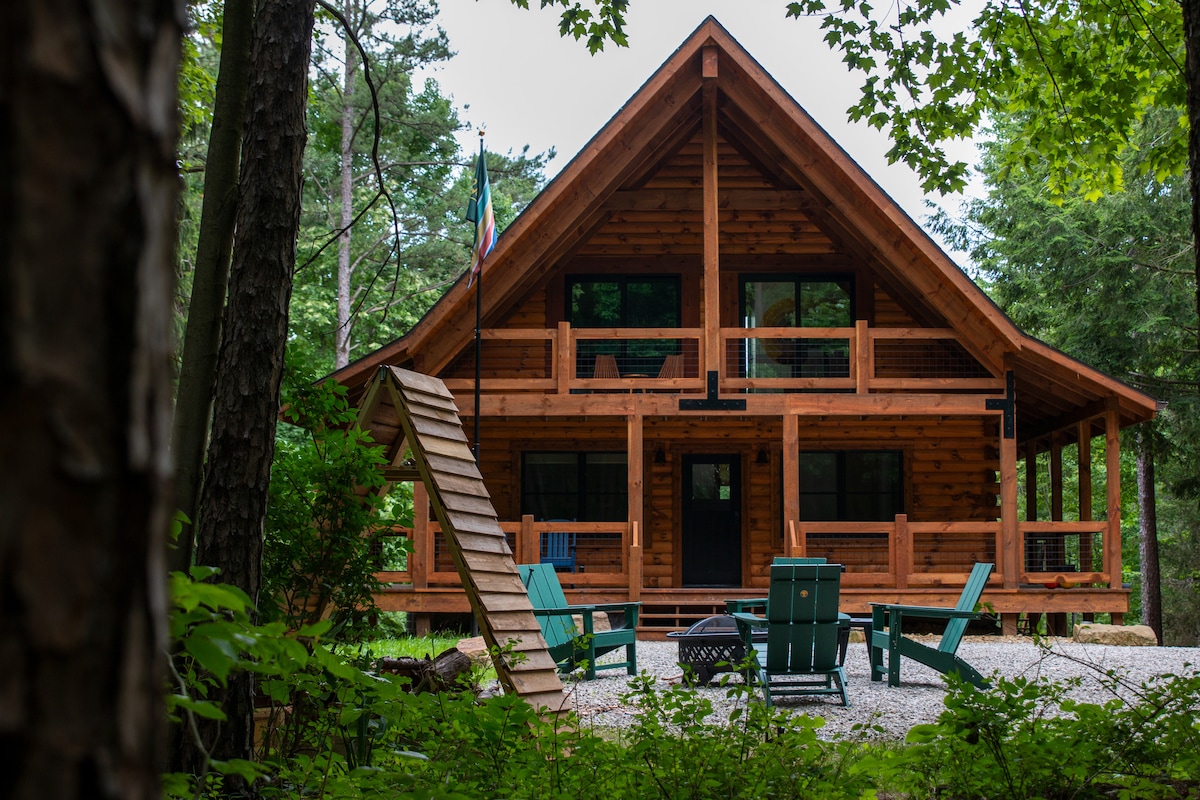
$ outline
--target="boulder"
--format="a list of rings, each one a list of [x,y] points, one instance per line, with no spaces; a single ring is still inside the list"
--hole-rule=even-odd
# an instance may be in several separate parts
[[[611,631],[611,626],[607,612],[592,612],[593,629],[595,632]],[[583,633],[583,619],[581,614],[576,614],[571,616],[577,632]]]
[[[469,657],[472,662],[478,664],[485,666],[491,666],[491,660],[485,640],[481,635],[476,637],[464,638],[457,643],[456,647],[460,652]]]
[[[1149,626],[1143,625],[1122,626],[1092,623],[1081,623],[1074,628],[1073,641],[1080,643],[1126,646],[1157,646],[1157,639],[1153,630]]]

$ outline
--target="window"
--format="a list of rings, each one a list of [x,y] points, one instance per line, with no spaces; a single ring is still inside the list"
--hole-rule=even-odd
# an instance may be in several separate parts
[[[849,278],[784,275],[761,276],[747,275],[741,278],[740,302],[742,327],[854,327],[853,281]],[[849,377],[849,348],[845,339],[765,339],[747,338],[740,356],[743,376],[769,378],[792,377]]]
[[[628,479],[626,454],[622,452],[531,452],[523,454],[521,513],[533,515],[536,520],[564,520],[598,522],[626,521],[628,513]]]
[[[901,451],[805,451],[800,453],[800,516],[803,521],[889,521],[903,511],[903,457]]]
[[[681,324],[681,292],[679,276],[649,276],[614,275],[610,276],[571,276],[566,280],[568,320],[574,328],[620,327],[631,328],[678,328]],[[666,356],[680,352],[679,340],[667,339],[620,340],[611,338],[590,340],[580,338],[577,355],[577,374],[584,377],[592,376],[596,355],[614,355],[621,374],[657,375]]]

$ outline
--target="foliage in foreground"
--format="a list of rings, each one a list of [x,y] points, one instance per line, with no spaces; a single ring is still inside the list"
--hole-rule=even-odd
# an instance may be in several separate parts
[[[819,718],[768,710],[739,683],[724,688],[737,702],[729,719],[717,718],[705,693],[680,686],[664,690],[646,675],[633,680],[626,700],[637,712],[628,731],[587,728],[577,718],[543,719],[516,697],[407,693],[401,681],[372,673],[322,640],[322,627],[289,634],[281,625],[256,626],[247,621],[245,597],[225,587],[197,583],[176,574],[174,629],[193,666],[171,698],[175,714],[221,715],[220,709],[203,701],[205,686],[221,683],[234,668],[256,671],[265,694],[276,700],[274,726],[268,726],[256,764],[216,764],[213,776],[167,776],[171,796],[217,796],[222,773],[261,774],[263,797],[372,798],[574,798],[584,796],[668,798],[854,798],[884,795],[910,798],[1164,798],[1195,796],[1200,789],[1200,725],[1192,711],[1200,705],[1200,673],[1165,677],[1146,685],[1126,686],[1117,672],[1100,675],[1115,697],[1104,705],[1076,703],[1066,696],[1073,683],[998,678],[987,693],[951,678],[943,712],[936,723],[913,728],[904,746],[878,742],[872,727],[847,740],[821,740]]]

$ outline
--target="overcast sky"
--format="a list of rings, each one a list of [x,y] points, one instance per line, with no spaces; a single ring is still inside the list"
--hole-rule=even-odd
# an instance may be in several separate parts
[[[588,54],[585,42],[559,38],[557,9],[538,10],[539,0],[530,0],[531,10],[520,9],[507,0],[439,0],[440,21],[457,56],[431,73],[473,129],[460,137],[467,150],[478,148],[477,128],[485,127],[488,150],[499,152],[518,151],[527,143],[535,153],[555,148],[557,156],[548,167],[548,178],[564,167],[708,15],[713,15],[793,98],[922,226],[928,213],[916,174],[902,164],[888,165],[884,155],[890,145],[885,136],[861,123],[847,123],[845,111],[857,98],[861,76],[851,74],[823,42],[817,21],[785,19],[785,0],[632,0],[626,28],[629,48],[608,46],[594,57]],[[974,146],[965,143],[954,155],[974,164]],[[929,198],[954,211],[960,200],[933,195]],[[967,266],[962,254],[953,254],[962,266]]]

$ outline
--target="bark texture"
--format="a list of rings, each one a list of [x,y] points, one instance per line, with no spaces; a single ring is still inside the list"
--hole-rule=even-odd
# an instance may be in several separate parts
[[[1200,0],[1180,0],[1185,40],[1185,78],[1187,89],[1187,115],[1189,122],[1188,146],[1189,154],[1189,179],[1192,201],[1193,262],[1196,292],[1196,311],[1200,318]],[[1200,327],[1197,331],[1197,352],[1200,353]]]
[[[1153,439],[1149,433],[1138,430],[1137,479],[1139,518],[1139,558],[1141,569],[1141,603],[1142,623],[1153,630],[1159,644],[1162,644],[1162,606],[1160,566],[1157,530],[1155,473]]]
[[[157,798],[164,753],[165,539],[170,517],[170,359],[176,204],[178,199],[176,93],[182,7],[168,0],[113,0],[103,5],[77,0],[8,0],[0,5],[0,462],[5,465],[0,497],[0,798]]]
[[[254,23],[246,127],[243,141],[237,228],[217,372],[212,425],[197,531],[197,563],[221,568],[223,581],[240,587],[257,603],[260,588],[263,532],[279,402],[300,211],[308,69],[314,16],[314,0],[278,0],[260,5]],[[247,673],[232,677],[222,700],[228,719],[219,726],[206,726],[205,737],[211,756],[220,759],[252,757],[253,682]]]
[[[171,567],[183,571],[189,568],[194,550],[194,529],[211,411],[220,338],[220,324],[226,293],[237,206],[237,188],[249,71],[253,0],[224,0],[221,55],[205,169],[203,200],[188,321],[183,343],[172,439],[176,473],[176,506],[194,523],[183,527]]]

